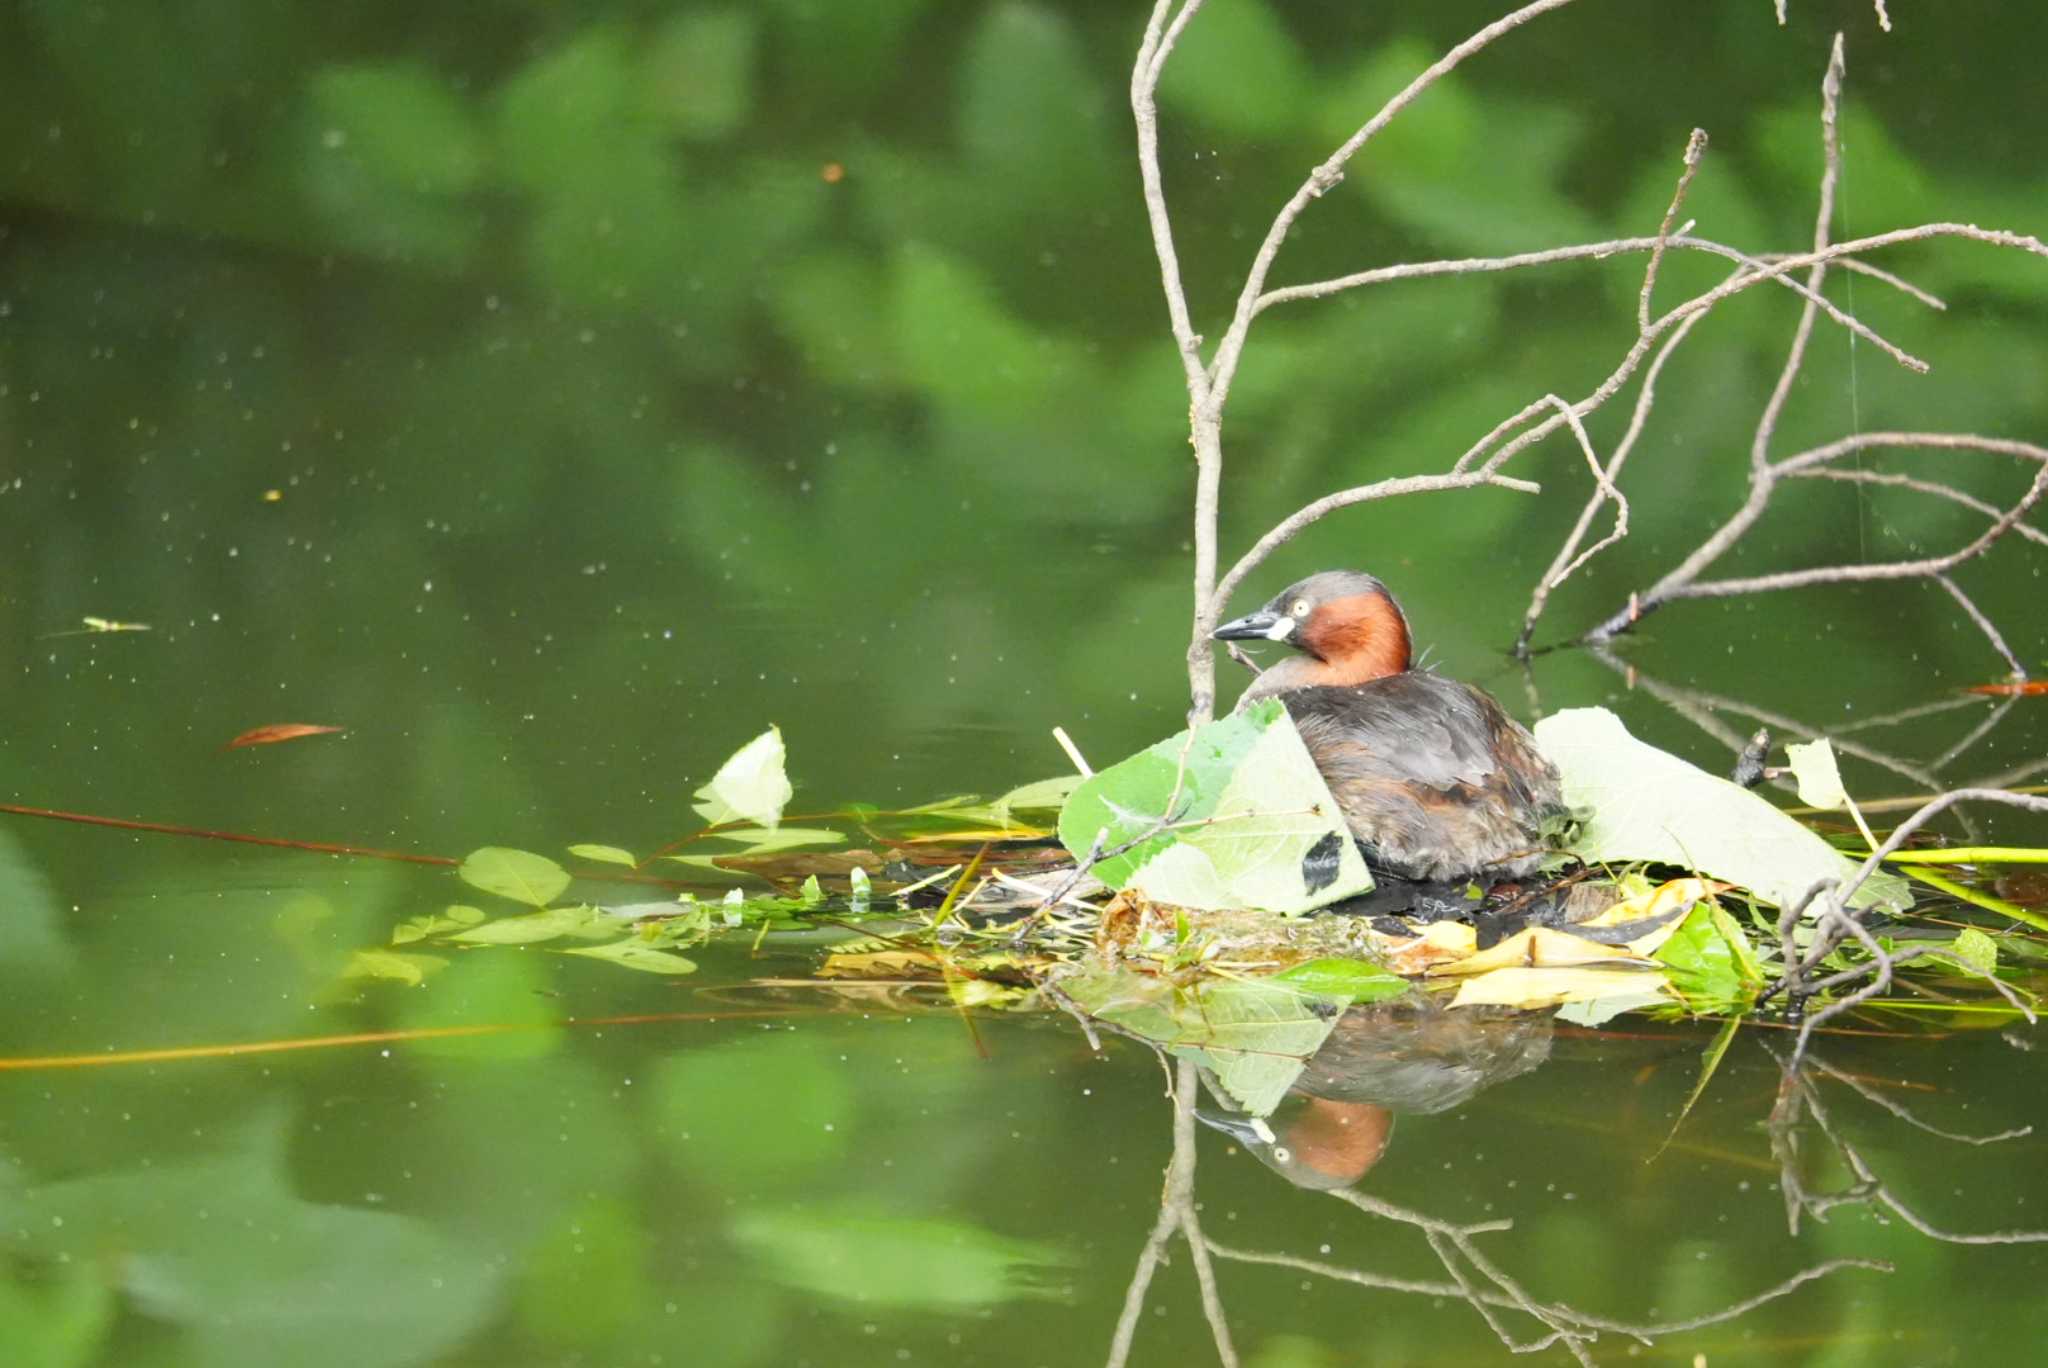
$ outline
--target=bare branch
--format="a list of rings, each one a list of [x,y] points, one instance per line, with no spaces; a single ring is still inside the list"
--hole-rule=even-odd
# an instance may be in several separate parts
[[[1638,306],[1638,332],[1647,332],[1650,326],[1650,304],[1662,259],[1668,246],[1677,217],[1706,150],[1708,137],[1704,129],[1694,128],[1691,133],[1683,157],[1683,169],[1659,227],[1639,295]]]
[[[1174,1087],[1174,1147],[1164,1183],[1158,1217],[1139,1255],[1111,1343],[1107,1368],[1122,1368],[1128,1361],[1146,1295],[1171,1237],[1181,1229],[1184,1217],[1192,1206],[1195,1158],[1192,1129],[1197,1084],[1194,1066],[1185,1059],[1179,1061]]]
[[[1995,519],[2002,513],[1995,505],[1954,487],[1898,473],[1856,469],[1847,470],[1821,467],[1790,472],[1793,477],[1814,478],[1904,488],[1919,493],[1948,500]],[[2013,533],[2041,545],[2048,545],[2048,533],[2023,520],[2012,527]]]
[[[2023,680],[2028,676],[2025,668],[1994,625],[1969,596],[1945,572],[1932,577],[1949,594],[1984,635],[1995,650],[2006,661],[2009,677],[2015,680]]]
[[[1172,331],[1185,368],[1190,395],[1197,403],[1206,397],[1207,380],[1185,293],[1159,164],[1156,89],[1163,65],[1188,22],[1201,7],[1204,0],[1186,0],[1168,28],[1167,19],[1175,0],[1157,0],[1135,63],[1130,96],[1138,142],[1138,158],[1144,198]]]
[[[1722,580],[1664,584],[1642,595],[1633,618],[1638,619],[1664,603],[1680,599],[1724,597],[1830,584],[1872,582],[1911,578],[1932,578],[1984,552],[2025,515],[2048,490],[2048,466],[2043,466],[2023,496],[1979,536],[1956,550],[1943,555],[1893,562],[1862,562]]]
[[[1619,255],[1656,251],[1660,238],[1636,236],[1493,258],[1455,259],[1397,265],[1270,291],[1257,302],[1260,311],[1275,304],[1326,297],[1351,289],[1394,281],[1493,273],[1581,260],[1602,260]],[[1777,268],[1783,265],[1813,264],[1812,255],[1757,257],[1721,243],[1685,233],[1663,240],[1666,247],[1717,255],[1758,271],[1749,284],[1771,282],[1807,298],[1839,324],[1871,342],[1906,367],[1922,374],[1931,369],[1925,361],[1907,352]],[[1660,333],[1677,320],[1670,314],[1650,326],[1651,333]],[[1819,259],[1833,261],[1846,255],[1831,249]],[[1924,295],[1899,282],[1908,293]]]
[[[1835,1079],[1874,1105],[1890,1113],[1915,1128],[1944,1139],[1973,1146],[1981,1146],[2024,1137],[2032,1133],[2034,1127],[2030,1125],[1987,1134],[1967,1134],[1947,1130],[1925,1121],[1901,1104],[1885,1096],[1855,1076],[1844,1072],[1818,1058],[1808,1058],[1808,1065]]]
[[[1605,496],[1598,487],[1582,507],[1572,529],[1533,590],[1513,652],[1526,660],[1530,641],[1550,595],[1566,575],[1590,558],[1593,552],[1577,553]],[[1655,402],[1657,382],[1666,363],[1704,315],[1692,316],[1669,332],[1646,371],[1627,429],[1613,450],[1603,476],[1607,486],[1615,488],[1619,473],[1644,429]],[[1595,552],[1619,537],[1612,535],[1594,548]]]
[[[1963,1245],[2004,1245],[2048,1242],[2048,1230],[2012,1230],[1968,1234],[1948,1231],[1932,1224],[1907,1205],[1887,1185],[1859,1149],[1835,1126],[1811,1078],[1795,1061],[1780,1056],[1782,1075],[1779,1102],[1770,1121],[1773,1149],[1780,1159],[1780,1187],[1784,1190],[1789,1221],[1796,1235],[1800,1213],[1809,1212],[1821,1220],[1834,1208],[1846,1205],[1886,1208],[1919,1233],[1940,1242]],[[1797,1130],[1801,1109],[1811,1115],[1814,1125],[1850,1173],[1851,1183],[1840,1192],[1821,1194],[1808,1191],[1799,1172]],[[1952,1137],[1970,1143],[1978,1142],[1969,1137]]]
[[[1828,266],[1823,260],[1811,266],[1806,283],[1810,295],[1797,324],[1786,360],[1757,424],[1751,446],[1752,481],[1767,484],[1772,476],[1767,466],[1769,444],[1804,359],[1815,321],[1816,305]],[[1844,69],[1844,45],[1842,33],[1836,33],[1822,84],[1822,131],[1824,167],[1820,185],[1813,246],[1817,253],[1828,246],[1841,165],[1838,125],[1839,99]]]
[[[1246,551],[1217,584],[1211,599],[1210,617],[1212,621],[1244,578],[1278,549],[1310,525],[1338,509],[1365,502],[1415,493],[1452,490],[1492,485],[1527,493],[1539,493],[1542,487],[1532,482],[1499,475],[1489,471],[1476,471],[1459,474],[1425,475],[1392,478],[1330,494],[1303,507],[1268,531],[1253,547]]]
[[[2048,488],[2048,449],[2029,443],[1966,434],[1881,432],[1859,434],[1817,447],[1766,466],[1741,508],[1674,569],[1586,634],[1586,641],[1606,641],[1663,604],[1680,599],[1719,597],[1837,583],[1864,582],[1936,576],[1981,553],[2018,524]],[[1950,554],[1905,561],[1849,564],[1718,581],[1702,581],[1696,577],[1745,535],[1764,512],[1776,479],[1802,474],[1858,450],[1901,447],[1969,450],[2016,456],[2036,462],[2040,468],[2025,493],[1979,536]]]

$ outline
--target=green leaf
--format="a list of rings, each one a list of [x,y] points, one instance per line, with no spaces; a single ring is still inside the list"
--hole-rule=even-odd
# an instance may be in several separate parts
[[[1989,977],[1996,971],[1999,953],[1998,943],[1990,936],[1977,928],[1964,928],[1947,947],[1947,956],[1962,966],[1979,975]]]
[[[1789,764],[1796,778],[1798,795],[1802,803],[1825,810],[1838,810],[1846,806],[1848,798],[1831,744],[1825,737],[1809,743],[1791,743],[1785,747]]]
[[[1847,878],[1857,865],[1761,797],[1632,737],[1615,715],[1602,707],[1565,710],[1539,721],[1534,731],[1540,748],[1561,770],[1566,801],[1585,816],[1584,827],[1570,851],[1589,863],[1655,862],[1692,870],[1734,884],[1779,907],[1798,900],[1817,880]],[[1864,883],[1851,900],[1853,906],[1902,910],[1912,904],[1906,880],[1882,871]]]
[[[772,829],[794,792],[785,772],[786,754],[779,728],[772,726],[729,758],[707,785],[697,791],[695,809],[711,825],[744,819]]]
[[[438,956],[373,949],[356,951],[344,965],[340,975],[346,979],[383,979],[419,987],[431,973],[447,966],[449,960]]]
[[[1171,816],[1170,827],[1095,865],[1094,873],[1116,888],[1134,887],[1156,901],[1199,909],[1257,908],[1278,912],[1304,911],[1368,890],[1373,882],[1336,804],[1280,701],[1269,699],[1189,733],[1182,732],[1092,776],[1079,786],[1061,813],[1059,838],[1078,859],[1087,857],[1099,832],[1107,832],[1104,849],[1113,849],[1158,830],[1163,816]]]
[[[1060,990],[1091,1015],[1157,1043],[1211,1070],[1218,1093],[1237,1110],[1260,1116],[1269,1115],[1328,1036],[1347,1003],[1342,995],[1325,995],[1264,980],[1207,979],[1186,990],[1128,970],[1073,975],[1059,981]]]
[[[1270,977],[1270,981],[1286,984],[1301,991],[1345,1000],[1352,1003],[1379,1001],[1404,995],[1411,987],[1409,981],[1379,965],[1364,961],[1333,958],[1322,958],[1298,964]]]
[[[631,852],[617,847],[598,844],[581,843],[568,847],[569,853],[590,861],[636,867],[638,862]]]
[[[1696,905],[1681,925],[1652,956],[1667,967],[1671,984],[1695,1014],[1722,1010],[1754,1000],[1758,981],[1747,976],[1744,960],[1748,955],[1746,940],[1730,941],[1723,929],[1735,925],[1724,915],[1718,922],[1709,904]]]
[[[843,833],[823,828],[782,827],[774,829],[756,827],[706,833],[706,839],[735,840],[749,843],[742,848],[710,854],[666,855],[664,860],[696,867],[723,869],[718,860],[746,856],[754,856],[796,848],[844,843],[847,838]]]
[[[1058,812],[1084,780],[1084,775],[1070,774],[1022,785],[998,797],[991,806],[999,824],[1008,824],[1011,814],[1019,812]]]
[[[486,919],[486,914],[480,909],[464,905],[451,905],[438,914],[426,914],[408,919],[393,930],[391,944],[403,944],[478,924]]]
[[[839,1299],[870,1311],[880,1308],[958,1311],[1027,1298],[1045,1298],[1061,1295],[1037,1274],[1071,1262],[1054,1246],[1009,1238],[965,1222],[914,1219],[852,1207],[822,1208],[812,1204],[782,1208],[756,1204],[744,1211],[733,1224],[732,1237],[776,1281],[810,1295]]]
[[[605,961],[625,968],[661,974],[686,974],[696,971],[697,964],[686,957],[653,947],[635,937],[599,945],[566,950],[561,953]]]
[[[598,907],[580,905],[550,908],[534,913],[491,920],[449,938],[455,941],[470,944],[532,944],[567,936],[593,939],[616,934],[621,923]]]
[[[553,861],[543,856],[511,848],[485,847],[472,852],[458,869],[460,878],[478,889],[537,907],[545,906],[563,891],[570,882],[570,875]]]

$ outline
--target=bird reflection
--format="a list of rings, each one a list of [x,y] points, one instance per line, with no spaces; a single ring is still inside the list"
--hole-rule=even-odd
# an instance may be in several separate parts
[[[1434,1114],[1461,1105],[1483,1089],[1533,1070],[1549,1057],[1551,1016],[1484,1008],[1448,1009],[1427,995],[1413,994],[1394,1002],[1354,1006],[1349,1009],[1271,1116],[1260,1118],[1222,1109],[1198,1109],[1199,1120],[1228,1135],[1293,1185],[1318,1191],[1350,1187],[1362,1179],[1385,1153],[1397,1114]],[[1205,1071],[1204,1081],[1212,1097],[1224,1097]]]

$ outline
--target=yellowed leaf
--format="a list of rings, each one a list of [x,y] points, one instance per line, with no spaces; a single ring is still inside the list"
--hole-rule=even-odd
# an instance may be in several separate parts
[[[1419,976],[1436,964],[1464,959],[1472,955],[1476,947],[1476,931],[1469,924],[1445,921],[1431,923],[1415,938],[1388,946],[1383,959],[1387,967],[1395,973],[1410,977]]]
[[[1477,975],[1509,967],[1535,967],[1568,966],[1630,958],[1627,948],[1597,943],[1554,928],[1531,926],[1487,949],[1456,961],[1435,964],[1429,971],[1432,975]]]
[[[1697,877],[1671,880],[1640,892],[1604,910],[1600,915],[1578,925],[1602,928],[1625,927],[1634,922],[1649,922],[1664,918],[1662,925],[1649,926],[1638,936],[1626,942],[1625,948],[1633,956],[1648,958],[1683,924],[1684,913],[1699,901],[1710,899],[1733,885]]]
[[[1463,980],[1451,1006],[1492,1005],[1532,1009],[1618,997],[1634,997],[1653,992],[1669,992],[1669,981],[1662,971],[1629,964],[1498,968]]]
[[[1733,885],[1697,877],[1688,877],[1668,881],[1616,903],[1599,915],[1579,924],[1588,927],[1610,927],[1660,915],[1676,909],[1688,908],[1694,903],[1728,889]]]

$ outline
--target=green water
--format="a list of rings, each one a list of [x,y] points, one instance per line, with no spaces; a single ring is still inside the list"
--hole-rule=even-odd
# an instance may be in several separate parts
[[[433,856],[599,840],[645,851],[693,828],[689,792],[770,721],[788,738],[799,810],[1000,790],[1062,771],[1054,724],[1103,762],[1180,726],[1188,569],[1185,409],[1136,191],[1123,98],[1138,6],[765,2],[721,7],[9,6],[0,25],[0,801],[21,806]],[[922,998],[807,987],[818,943],[718,944],[678,981],[532,952],[466,954],[426,988],[336,983],[349,953],[466,894],[446,868],[10,816],[0,818],[0,1055],[68,1058],[401,1032],[405,1039],[0,1072],[0,1361],[10,1365],[1071,1364],[1104,1361],[1158,1201],[1174,1118],[1153,1056],[1055,1017],[963,1020]],[[2030,64],[2045,21],[2010,4],[1902,12],[1886,38],[1865,5],[1647,7],[1585,0],[1473,63],[1302,222],[1276,280],[1653,230],[1691,126],[1715,138],[1688,209],[1704,233],[1761,250],[1810,240],[1818,81],[1832,22],[1851,34],[1841,237],[1941,218],[2041,231],[2048,99]],[[1546,1063],[1445,1113],[1402,1117],[1362,1190],[1450,1221],[1514,1220],[1480,1247],[1537,1296],[1637,1324],[1703,1315],[1832,1257],[1872,1258],[1721,1326],[1592,1349],[1599,1361],[1910,1365],[2029,1361],[2043,1332],[2040,1247],[1943,1243],[1850,1207],[1789,1237],[1768,1134],[1777,1069],[1747,1034],[1661,1156],[1712,1032],[1626,1022],[1609,1034],[1559,1030]],[[1634,678],[1579,652],[1541,656],[1527,678],[1501,656],[1587,482],[1575,452],[1547,443],[1521,469],[1548,492],[1435,495],[1339,514],[1273,560],[1245,600],[1324,565],[1369,567],[1393,584],[1440,669],[1484,682],[1519,713],[1604,702],[1647,738],[1719,770],[1750,716],[1670,693],[1697,690],[1823,732],[1943,699],[2003,668],[1938,588],[1821,590],[1665,611],[1623,649]],[[1423,285],[1270,313],[1255,331],[1227,429],[1226,556],[1310,496],[1381,475],[1436,468],[1532,397],[1585,392],[1631,340],[1639,260]],[[1407,26],[1358,7],[1214,0],[1164,92],[1166,166],[1201,326],[1212,334],[1274,207],[1368,102],[1498,10],[1448,4]],[[1884,259],[1951,304],[1937,315],[1858,277],[1830,296],[1936,366],[1921,378],[1823,328],[1776,450],[1866,430],[2048,431],[2048,262],[1944,243]],[[1631,473],[1632,537],[1555,596],[1539,642],[1592,623],[1682,557],[1741,496],[1744,457],[1795,313],[1760,290],[1705,323],[1671,370]],[[1508,1360],[1470,1306],[1226,1259],[1219,1290],[1240,1357],[1263,1368]],[[1207,1234],[1220,1244],[1426,1282],[1446,1276],[1419,1233],[1291,1185],[1204,1128],[1195,1182]],[[1910,1208],[1954,1233],[2048,1227],[2038,1136],[1976,1146],[1924,1132],[1824,1081],[1830,1116]],[[1950,1131],[1980,1135],[2047,1121],[2026,1027],[1827,1042],[1822,1056]],[[2048,720],[2030,699],[1853,730],[1852,788],[1873,798],[1968,782],[2041,782]],[[1965,510],[1832,486],[1797,491],[1728,563],[1738,572],[1939,552],[1976,533]],[[2013,539],[1957,575],[2030,668],[2048,667],[2041,548]],[[1215,1361],[1184,1247],[1146,1300],[1132,1363]],[[2025,477],[1992,457],[1906,465],[2009,500]],[[238,732],[284,721],[345,727],[342,734],[225,751]],[[2041,822],[1987,811],[1970,835],[2048,845]],[[1810,1183],[1849,1182],[1809,1131]],[[1673,260],[1668,299],[1719,277]],[[1627,420],[1615,407],[1591,425],[1603,451]],[[152,630],[73,635],[88,615]]]

